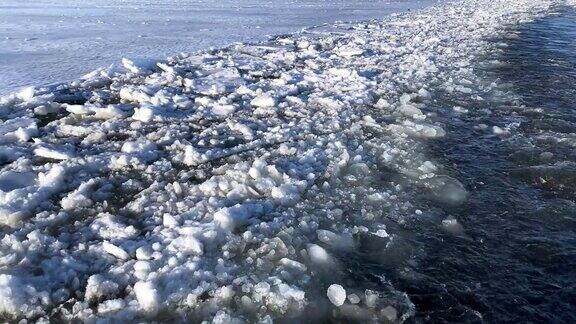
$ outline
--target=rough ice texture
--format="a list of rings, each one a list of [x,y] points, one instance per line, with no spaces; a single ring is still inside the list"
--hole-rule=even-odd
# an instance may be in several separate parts
[[[440,140],[446,133],[427,111],[427,105],[439,92],[479,98],[492,89],[477,78],[470,63],[496,48],[487,40],[505,32],[505,27],[520,24],[547,13],[556,1],[512,0],[452,1],[423,11],[357,24],[339,24],[310,29],[299,34],[277,37],[260,44],[238,44],[222,49],[177,56],[156,64],[124,60],[122,65],[96,71],[78,81],[44,89],[31,88],[0,99],[0,316],[10,319],[34,319],[139,321],[149,319],[211,320],[222,323],[297,317],[331,301],[338,306],[345,302],[346,292],[328,285],[344,275],[342,254],[353,252],[367,237],[380,243],[397,235],[382,223],[391,219],[399,223],[416,212],[402,186],[380,175],[394,172],[445,204],[460,204],[468,196],[465,188],[455,179],[443,175],[443,166],[426,156],[426,141]],[[349,291],[351,304],[362,321],[404,320],[411,312],[406,303],[367,289]]]

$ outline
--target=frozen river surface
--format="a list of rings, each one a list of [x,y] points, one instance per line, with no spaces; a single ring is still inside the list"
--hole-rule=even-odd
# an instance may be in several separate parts
[[[42,85],[72,80],[96,68],[119,62],[122,57],[137,58],[161,58],[181,52],[190,52],[213,46],[220,47],[233,42],[262,40],[268,35],[291,33],[310,26],[337,21],[353,21],[378,18],[388,14],[424,7],[434,1],[428,0],[357,0],[353,1],[335,0],[293,0],[289,1],[277,0],[225,0],[213,1],[191,0],[101,0],[97,1],[77,0],[47,0],[31,1],[3,0],[0,4],[0,68],[3,72],[0,76],[0,94],[5,94],[29,85]]]

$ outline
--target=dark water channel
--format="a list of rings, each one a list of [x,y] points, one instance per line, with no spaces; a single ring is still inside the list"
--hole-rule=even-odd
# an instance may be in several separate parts
[[[485,71],[486,77],[508,85],[504,100],[493,98],[474,103],[454,98],[444,98],[441,107],[464,106],[470,111],[466,114],[444,113],[438,108],[448,134],[441,142],[434,143],[430,153],[438,160],[451,167],[450,173],[460,180],[470,191],[470,198],[465,205],[453,208],[427,205],[432,215],[429,220],[414,226],[411,241],[418,255],[412,266],[398,272],[396,286],[407,292],[416,309],[412,322],[519,322],[576,323],[576,11],[560,8],[558,13],[518,28],[505,41],[505,49],[495,58],[505,63]],[[439,229],[438,219],[456,218],[464,230],[457,234]],[[492,132],[493,126],[500,127],[504,132]]]

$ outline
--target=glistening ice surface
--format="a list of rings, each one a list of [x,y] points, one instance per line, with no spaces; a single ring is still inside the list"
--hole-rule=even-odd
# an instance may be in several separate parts
[[[521,32],[563,10],[573,10],[574,1],[463,0],[366,23],[330,25],[256,44],[238,44],[222,49],[177,56],[164,61],[123,60],[123,67],[104,68],[70,84],[46,88],[29,88],[0,100],[1,125],[0,220],[2,224],[0,291],[0,312],[6,319],[211,321],[216,323],[268,321],[326,321],[391,322],[418,319],[473,321],[534,319],[569,320],[572,277],[568,268],[541,269],[539,263],[549,250],[559,264],[573,254],[570,235],[547,241],[525,229],[526,219],[508,220],[506,214],[552,206],[552,201],[536,193],[525,178],[537,180],[553,196],[561,224],[552,221],[541,226],[540,236],[550,237],[575,223],[570,219],[572,184],[563,174],[571,165],[569,107],[561,100],[550,106],[567,110],[524,109],[558,98],[570,98],[570,88],[555,87],[557,96],[530,90],[531,79],[506,69],[521,65],[532,42],[522,43],[521,36],[545,40],[552,36]],[[550,301],[526,287],[561,293],[568,298]],[[506,245],[529,248],[531,262],[517,257]],[[574,62],[568,54],[545,71],[560,71]],[[520,129],[536,113],[549,122]],[[506,225],[500,237],[481,232]],[[541,160],[510,154],[536,151]],[[564,14],[555,24],[566,24],[571,14]],[[466,219],[466,210],[484,218]],[[427,266],[430,257],[445,258]],[[559,44],[569,44],[570,35]]]

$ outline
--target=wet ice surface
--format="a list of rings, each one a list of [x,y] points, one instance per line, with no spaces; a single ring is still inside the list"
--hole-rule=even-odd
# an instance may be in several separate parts
[[[460,1],[368,23],[330,25],[252,45],[247,43],[156,62],[124,59],[122,67],[104,68],[68,85],[26,90],[0,99],[1,132],[0,211],[1,231],[0,313],[7,318],[154,320],[206,320],[218,323],[237,321],[323,321],[394,322],[407,320],[570,320],[573,280],[573,203],[564,183],[541,188],[525,177],[531,167],[572,160],[562,145],[538,146],[547,162],[516,159],[514,153],[533,148],[542,127],[521,128],[533,113],[528,108],[550,100],[542,89],[532,98],[517,75],[535,75],[505,71],[525,57],[525,46],[554,38],[550,35],[539,36],[530,29],[554,18],[569,25],[570,16],[550,16],[563,1]],[[570,122],[555,118],[556,137],[570,145]],[[535,73],[556,75],[551,67]],[[561,49],[573,38],[565,35]],[[557,292],[562,299],[550,299]]]
[[[296,32],[302,28],[337,21],[355,21],[382,17],[387,14],[420,8],[435,2],[430,0],[401,0],[353,1],[335,0],[321,1],[301,0],[289,1],[267,0],[261,1],[245,0],[239,1],[225,0],[211,1],[193,0],[189,1],[175,0],[109,0],[105,1],[71,0],[48,0],[30,1],[2,0],[0,7],[0,94],[6,94],[22,87],[32,85],[36,86],[73,80],[94,69],[118,62],[122,57],[164,59],[167,55],[204,49],[213,46],[223,46],[233,42],[262,40],[268,35]]]

